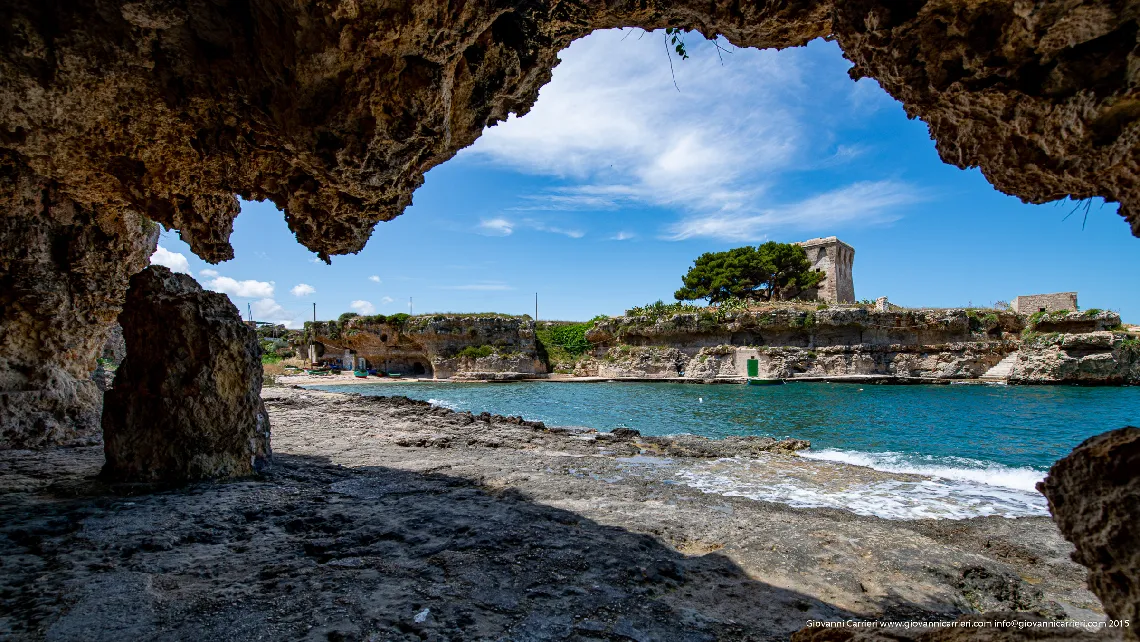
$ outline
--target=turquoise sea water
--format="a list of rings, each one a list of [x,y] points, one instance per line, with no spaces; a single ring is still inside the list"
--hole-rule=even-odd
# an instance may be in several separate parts
[[[1002,386],[965,385],[903,386],[803,383],[780,386],[702,385],[658,383],[547,383],[473,384],[404,382],[395,384],[313,386],[325,390],[373,395],[404,395],[459,410],[513,415],[561,426],[583,426],[606,431],[623,425],[653,436],[686,433],[708,436],[750,435],[806,439],[813,443],[808,458],[850,463],[890,472],[926,474],[951,485],[947,493],[999,489],[1025,495],[1018,500],[1034,504],[1025,514],[1041,514],[1045,504],[1033,488],[1051,464],[1089,436],[1127,425],[1140,425],[1140,387]],[[727,495],[742,481],[718,481]]]

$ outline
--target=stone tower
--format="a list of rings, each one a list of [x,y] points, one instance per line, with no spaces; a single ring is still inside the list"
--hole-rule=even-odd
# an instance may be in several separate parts
[[[797,244],[805,249],[808,258],[812,263],[812,269],[822,271],[826,274],[817,291],[817,296],[820,301],[832,303],[855,303],[852,271],[853,267],[854,248],[833,236],[823,238],[815,238]]]

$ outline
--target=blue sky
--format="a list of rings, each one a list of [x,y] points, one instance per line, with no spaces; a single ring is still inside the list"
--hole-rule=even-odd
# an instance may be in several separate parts
[[[227,293],[244,314],[297,327],[312,316],[313,302],[321,320],[349,311],[390,314],[407,311],[410,296],[416,313],[490,311],[533,314],[535,292],[539,293],[539,318],[581,320],[661,299],[670,301],[682,275],[699,254],[770,240],[791,241],[834,235],[855,247],[854,279],[857,299],[884,297],[909,307],[986,305],[1022,294],[1076,290],[1082,308],[1117,309],[1127,320],[1140,321],[1140,298],[1127,271],[1140,255],[1140,244],[1112,205],[1095,200],[1082,230],[1083,209],[1062,221],[1075,204],[1026,205],[993,189],[976,169],[963,171],[940,162],[924,122],[907,119],[902,108],[872,80],[851,81],[837,44],[817,40],[806,47],[778,52],[734,49],[720,60],[714,48],[696,35],[688,36],[690,60],[674,60],[675,88],[661,32],[598,31],[570,45],[530,114],[499,124],[452,160],[430,171],[404,215],[378,226],[365,250],[356,255],[333,257],[329,267],[296,242],[273,203],[244,202],[232,238],[237,258],[214,267],[196,258],[174,231],[164,233],[153,261],[191,273],[207,287]]]

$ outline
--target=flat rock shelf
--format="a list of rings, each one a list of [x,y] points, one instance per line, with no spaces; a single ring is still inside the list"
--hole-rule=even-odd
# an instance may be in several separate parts
[[[515,418],[455,412],[404,398],[366,397],[287,388],[266,388],[264,396],[274,429],[275,465],[261,478],[169,488],[103,484],[95,476],[103,462],[99,448],[0,452],[0,635],[8,639],[99,640],[144,639],[522,639],[579,638],[783,640],[810,621],[848,618],[947,619],[977,611],[1020,610],[1085,619],[1102,618],[1097,599],[1084,588],[1084,569],[1068,559],[1072,549],[1047,517],[952,520],[887,520],[835,509],[807,509],[704,492],[638,472],[666,459],[709,463],[724,455],[678,441],[553,428]],[[760,466],[826,466],[827,474],[874,481],[908,477],[774,452],[771,442],[741,442],[740,455]]]

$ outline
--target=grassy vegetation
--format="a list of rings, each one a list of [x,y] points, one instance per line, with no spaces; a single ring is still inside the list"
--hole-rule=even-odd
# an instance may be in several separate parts
[[[486,357],[496,352],[495,347],[488,345],[483,345],[479,346],[467,346],[457,353],[457,357],[475,359]]]
[[[595,322],[608,317],[601,316],[584,323],[566,322],[549,322],[537,324],[535,334],[539,358],[550,364],[568,364],[575,363],[593,347],[584,335],[594,326]]]

